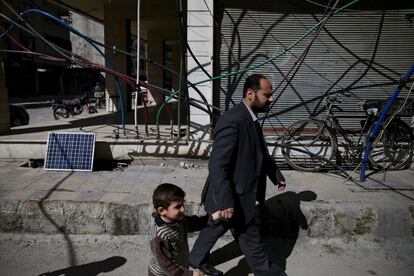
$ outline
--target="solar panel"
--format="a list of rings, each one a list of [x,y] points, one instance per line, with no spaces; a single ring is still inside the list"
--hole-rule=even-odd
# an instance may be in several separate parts
[[[58,132],[49,132],[48,137],[44,167],[44,170],[82,171],[92,171],[93,166],[93,162],[95,142],[95,134],[93,133]]]

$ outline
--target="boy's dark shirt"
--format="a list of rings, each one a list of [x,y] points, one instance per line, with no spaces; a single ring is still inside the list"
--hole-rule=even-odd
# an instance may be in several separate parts
[[[200,217],[196,216],[187,216],[181,221],[168,223],[162,220],[160,216],[157,213],[154,217],[154,223],[151,228],[150,239],[151,250],[152,254],[149,266],[149,271],[151,275],[160,276],[168,275],[177,276],[192,276],[193,272],[189,268],[189,250],[187,237],[187,233],[198,231],[207,226],[209,219],[208,215]]]

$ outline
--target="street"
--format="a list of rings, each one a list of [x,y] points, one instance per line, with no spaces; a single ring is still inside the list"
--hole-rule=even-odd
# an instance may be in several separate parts
[[[5,276],[24,275],[38,275],[49,272],[43,275],[97,275],[102,272],[106,275],[147,275],[147,264],[150,257],[147,235],[120,236],[104,235],[72,235],[64,237],[60,235],[28,234],[8,234],[2,233],[0,237],[0,275]],[[331,275],[340,276],[386,275],[401,276],[409,276],[414,274],[414,248],[413,244],[404,244],[392,240],[382,243],[366,241],[352,241],[313,239],[305,237],[300,237],[295,244],[292,252],[287,259],[287,275],[304,276],[310,275],[325,276]],[[224,271],[227,276],[241,276],[246,275],[246,265],[241,257],[236,257],[235,250],[228,250],[220,255],[213,252],[212,261],[216,265],[221,260],[231,260],[216,266]],[[219,247],[231,243],[232,238],[228,237],[219,241]],[[195,239],[190,238],[190,249]],[[283,250],[283,246],[279,247]]]
[[[55,120],[53,115],[53,111],[51,107],[42,107],[38,108],[28,108],[27,111],[30,117],[30,121],[29,125],[17,127],[20,128],[29,128],[46,126],[50,126],[62,124],[65,124],[73,120],[91,117],[98,116],[106,113],[105,109],[98,109],[98,113],[94,114],[88,114],[85,109],[80,115],[75,116],[71,116],[67,119],[61,118]]]

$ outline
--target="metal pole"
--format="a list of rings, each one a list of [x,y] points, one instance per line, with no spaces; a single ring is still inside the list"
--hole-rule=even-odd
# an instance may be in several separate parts
[[[360,175],[360,182],[365,182],[366,174],[365,176],[366,167],[368,160],[369,153],[372,149],[372,143],[375,139],[376,137],[382,122],[385,118],[388,112],[391,108],[398,96],[400,91],[405,85],[414,71],[414,66],[413,64],[407,72],[406,75],[402,76],[397,88],[394,90],[393,94],[389,100],[388,101],[378,120],[375,124],[374,128],[370,134],[369,135],[367,146],[366,146],[362,163]]]
[[[134,106],[135,104],[134,111],[134,117],[136,134],[137,139],[139,137],[138,124],[138,111],[137,109],[139,92],[140,90],[139,81],[140,71],[140,5],[141,1],[137,0],[137,39],[136,43],[137,47],[136,52],[137,50],[136,67],[136,89],[137,89],[135,97]]]

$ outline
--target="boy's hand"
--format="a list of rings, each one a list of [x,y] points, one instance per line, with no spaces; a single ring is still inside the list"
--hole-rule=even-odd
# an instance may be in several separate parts
[[[200,270],[197,269],[193,271],[193,276],[204,276],[204,272],[203,274]]]
[[[214,221],[220,219],[224,220],[228,220],[232,217],[234,210],[233,208],[228,208],[228,209],[216,211],[216,212],[212,214],[212,218]]]
[[[217,220],[221,218],[221,211],[219,211],[221,210],[217,211],[211,215],[213,220],[213,221]]]
[[[278,185],[278,191],[283,191],[286,187],[286,181],[280,181]]]

